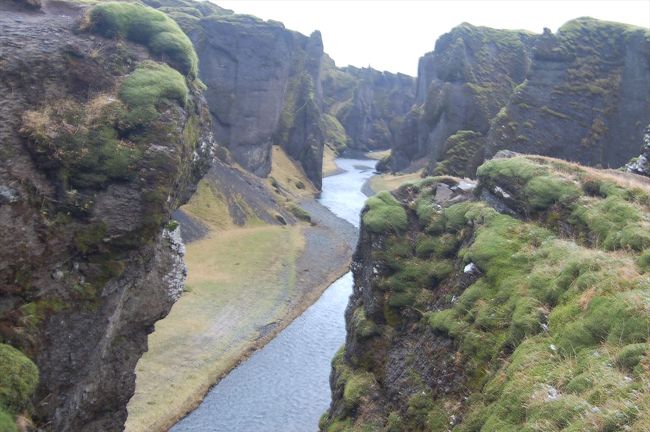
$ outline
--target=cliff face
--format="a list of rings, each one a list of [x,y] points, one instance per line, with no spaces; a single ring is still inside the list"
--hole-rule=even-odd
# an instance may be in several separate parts
[[[406,75],[378,71],[371,68],[357,68],[350,66],[343,68],[337,68],[333,61],[328,57],[324,60],[323,79],[324,104],[330,121],[339,124],[344,131],[345,137],[336,141],[336,135],[330,145],[340,151],[345,147],[359,151],[366,151],[390,148],[406,114],[414,102],[414,79]]]
[[[482,160],[482,142],[489,129],[490,121],[508,100],[515,86],[525,79],[530,64],[529,53],[535,36],[525,32],[493,29],[462,24],[440,38],[436,43],[435,50],[420,59],[418,69],[416,105],[409,114],[393,148],[391,164],[394,169],[401,169],[413,161],[424,158],[431,172],[460,175],[473,172]],[[455,135],[464,131],[472,131],[481,137],[480,143],[468,142]],[[437,162],[447,160],[447,164],[437,166]]]
[[[575,161],[585,164],[619,168],[638,152],[638,146],[650,114],[650,30],[585,18],[580,18],[563,25],[556,35],[546,32],[535,46],[530,75],[495,120],[488,137],[486,151],[489,156],[500,149],[531,152]]]
[[[480,161],[502,149],[559,157],[591,165],[620,166],[637,153],[642,131],[650,114],[650,99],[648,30],[586,18],[569,21],[555,36],[546,30],[543,35],[479,28],[463,24],[440,38],[434,51],[420,59],[415,107],[408,116],[393,148],[391,168],[402,169],[414,162],[419,166],[427,166],[427,173],[473,176]]]
[[[182,290],[184,280],[183,247],[177,227],[167,222],[172,211],[186,201],[210,163],[213,141],[208,109],[194,78],[196,57],[188,41],[174,22],[151,9],[133,5],[101,4],[81,22],[81,31],[73,31],[85,11],[74,4],[44,2],[43,11],[27,12],[11,1],[0,2],[2,61],[0,67],[1,111],[0,140],[0,234],[7,241],[0,252],[0,341],[15,346],[35,362],[40,372],[40,381],[31,402],[17,404],[1,399],[0,414],[31,414],[42,431],[121,431],[126,417],[126,405],[134,390],[135,364],[147,346],[146,339],[156,321],[165,316]],[[138,45],[128,41],[128,27],[144,16],[161,24]],[[186,51],[169,51],[167,46],[151,42],[162,33],[170,33]],[[113,27],[118,20],[125,28]],[[0,384],[6,394],[4,376]],[[163,57],[171,66],[158,62]]]
[[[207,87],[206,96],[212,117],[215,136],[220,144],[228,148],[235,161],[251,172],[263,177],[269,174],[271,166],[271,145],[279,145],[294,159],[300,163],[309,179],[320,189],[324,136],[321,114],[322,97],[320,85],[320,74],[323,49],[320,33],[314,32],[310,37],[285,29],[281,23],[270,21],[266,22],[251,16],[233,14],[226,10],[201,9],[201,3],[194,2],[189,10],[195,15],[187,15],[188,7],[177,6],[177,2],[169,2],[170,6],[159,6],[178,21],[193,42],[201,62],[200,77]]]
[[[333,399],[329,412],[321,420],[321,431],[387,431],[646,430],[650,425],[647,385],[648,350],[647,277],[650,247],[647,225],[650,187],[644,177],[589,168],[549,158],[516,156],[488,161],[478,169],[476,186],[450,177],[433,177],[369,199],[362,213],[361,238],[353,261],[354,289],[346,314],[347,342],[333,361],[331,381]]]

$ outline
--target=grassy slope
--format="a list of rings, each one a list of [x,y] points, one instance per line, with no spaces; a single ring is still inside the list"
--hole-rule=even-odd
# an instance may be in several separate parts
[[[384,174],[372,177],[368,184],[370,188],[374,193],[378,193],[382,191],[388,191],[397,189],[401,185],[405,183],[416,182],[421,179],[421,170],[412,173],[404,174]]]
[[[126,430],[132,432],[165,430],[198,404],[211,385],[235,366],[240,359],[269,340],[274,331],[260,339],[260,327],[278,321],[277,331],[286,325],[302,305],[301,297],[305,288],[296,286],[296,261],[305,246],[304,225],[275,226],[267,225],[250,215],[245,227],[237,227],[232,221],[223,195],[206,180],[202,180],[195,194],[183,210],[205,223],[211,229],[207,237],[187,245],[185,260],[188,267],[187,291],[174,306],[170,314],[156,325],[156,330],[149,338],[149,349],[137,365],[136,393],[129,403]],[[282,193],[276,193],[278,200],[310,196],[314,190],[303,174],[281,149],[274,147],[272,173]],[[297,189],[296,182],[303,182],[305,189]]]
[[[208,237],[188,245],[186,257],[188,268],[187,291],[177,303],[168,317],[158,324],[155,332],[149,337],[149,349],[137,366],[137,390],[129,406],[128,431],[143,431],[162,430],[171,425],[177,417],[195,406],[213,382],[233,367],[245,352],[256,346],[255,340],[259,335],[259,327],[282,318],[287,312],[286,298],[295,294],[295,260],[303,243],[300,227],[259,226],[211,233]]]
[[[391,200],[385,198],[383,207],[370,200],[363,220],[367,231],[384,233],[384,240],[371,239],[383,249],[372,251],[377,267],[389,269],[370,285],[384,299],[383,317],[373,322],[362,307],[354,312],[353,330],[357,339],[369,339],[350,356],[339,355],[334,362],[338,398],[332,417],[323,419],[323,429],[332,432],[371,430],[400,431],[449,430],[461,432],[550,431],[649,431],[650,319],[648,314],[650,246],[650,188],[645,179],[611,171],[602,171],[548,158],[531,156],[487,161],[478,171],[479,187],[493,192],[518,211],[519,218],[497,212],[482,201],[463,202],[438,211],[430,204],[437,181],[431,178],[397,192],[413,222],[408,226],[384,221],[400,220]],[[400,391],[401,400],[383,401],[372,394],[383,384],[384,356],[354,357],[381,346],[420,331],[423,338],[441,341],[425,333],[422,324],[430,326],[437,338],[447,338],[455,343],[448,353],[463,370],[463,382],[456,391],[441,392],[435,383],[432,391],[412,365],[401,372],[411,380]],[[476,267],[470,283],[464,267],[472,263]],[[454,382],[442,382],[453,389]],[[378,209],[385,213],[373,218]]]

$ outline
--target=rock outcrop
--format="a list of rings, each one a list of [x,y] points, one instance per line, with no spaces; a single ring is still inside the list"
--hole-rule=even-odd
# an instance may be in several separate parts
[[[194,75],[196,57],[187,38],[173,21],[153,9],[127,3],[102,3],[83,18],[87,8],[72,3],[43,2],[43,11],[26,11],[13,1],[0,1],[0,95],[0,236],[6,241],[0,251],[0,341],[18,348],[38,366],[40,380],[34,396],[21,394],[21,404],[12,403],[13,386],[22,380],[25,389],[34,380],[12,375],[7,389],[7,376],[1,376],[0,420],[31,413],[36,426],[43,431],[121,431],[124,425],[127,403],[134,390],[135,364],[147,347],[147,336],[182,292],[184,278],[183,247],[176,224],[168,224],[170,213],[189,198],[196,184],[210,164],[214,142],[208,108]],[[140,19],[153,20],[160,24],[138,33],[140,45],[133,43],[130,28]],[[5,372],[8,355],[0,359]],[[175,42],[172,47],[164,43],[172,38]],[[31,369],[20,367],[20,375]]]
[[[361,237],[353,260],[354,288],[346,314],[347,341],[334,359],[331,380],[333,402],[319,425],[323,431],[381,430],[386,431],[627,430],[645,430],[650,423],[647,385],[649,354],[647,301],[650,242],[648,231],[650,188],[644,178],[621,172],[588,168],[559,160],[504,152],[478,169],[476,185],[450,177],[431,177],[370,199],[362,213]]]
[[[534,49],[530,74],[505,107],[494,120],[487,142],[486,152],[488,156],[501,149],[548,155],[589,165],[619,168],[638,152],[638,145],[650,115],[650,30],[643,28],[585,18],[580,18],[563,25],[555,35],[547,31],[539,40]]]
[[[650,55],[648,29],[580,17],[565,24],[555,35],[546,29],[543,35],[489,29],[463,24],[439,39],[433,52],[424,56],[420,61],[415,105],[407,117],[392,152],[391,167],[397,171],[410,165],[427,167],[427,173],[473,176],[480,162],[502,149],[553,156],[595,166],[620,167],[637,153],[639,141],[650,114]]]
[[[643,139],[643,143],[641,149],[641,153],[638,157],[631,161],[626,165],[626,171],[636,174],[642,175],[650,178],[650,124],[644,131]]]
[[[428,171],[462,176],[471,175],[482,161],[484,141],[490,127],[490,121],[508,101],[515,87],[525,80],[530,64],[530,51],[535,38],[533,34],[521,31],[499,30],[464,23],[439,38],[433,51],[420,58],[418,69],[416,104],[408,115],[393,148],[391,162],[392,169],[401,169],[420,159],[422,165],[429,165]],[[452,159],[452,154],[461,159],[438,167],[436,162]],[[462,134],[466,131],[473,132],[470,142]]]
[[[200,60],[200,77],[207,87],[206,96],[212,117],[215,136],[220,145],[228,148],[235,161],[254,174],[264,177],[269,174],[271,167],[271,145],[279,145],[295,160],[299,162],[312,183],[320,190],[324,139],[324,128],[322,116],[321,65],[323,47],[320,33],[316,31],[309,37],[287,29],[279,22],[261,20],[251,16],[234,14],[230,11],[215,7],[205,8],[202,2],[180,2],[172,1],[158,2],[158,7],[176,20],[192,40]]]
[[[381,72],[371,68],[357,68],[352,66],[337,68],[333,60],[327,56],[323,63],[322,83],[326,115],[332,131],[328,136],[328,144],[334,149],[340,152],[346,148],[356,151],[382,150],[390,148],[402,124],[404,117],[414,103],[415,83],[413,78],[404,74],[394,74],[387,72]]]

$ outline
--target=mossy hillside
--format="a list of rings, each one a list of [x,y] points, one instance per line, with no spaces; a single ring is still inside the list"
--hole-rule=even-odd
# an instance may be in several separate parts
[[[648,209],[649,197],[646,185],[628,185],[628,180],[610,174],[549,158],[521,157],[491,160],[482,165],[477,172],[481,185],[503,199],[515,209],[536,219],[555,230],[569,229],[581,244],[594,245],[607,250],[625,249],[641,252],[650,246]]]
[[[362,213],[362,218],[363,222],[369,231],[376,233],[382,233],[388,231],[400,231],[406,228],[407,222],[406,212],[400,203],[388,192],[381,192],[375,196],[368,199],[364,210]]]
[[[20,414],[27,412],[31,409],[31,398],[36,389],[39,379],[39,372],[36,365],[20,351],[9,345],[0,343],[0,430],[5,431],[13,431],[17,430],[14,420],[13,415]]]
[[[159,107],[164,103],[177,103],[184,107],[187,103],[189,91],[183,75],[166,65],[149,61],[145,61],[139,64],[133,72],[125,78],[120,87],[118,93],[121,100],[125,102],[129,109],[126,120],[130,124],[136,126],[146,125],[159,116]]]
[[[198,59],[191,42],[175,21],[170,18],[164,13],[140,4],[121,2],[109,2],[96,5],[89,11],[87,29],[107,37],[120,37],[147,46],[153,54],[170,63],[184,75],[192,79],[196,78],[198,74]]]
[[[357,343],[364,347],[393,344],[396,336],[412,337],[425,324],[438,336],[454,342],[454,351],[449,352],[466,374],[462,392],[441,397],[437,387],[389,403],[385,408],[384,430],[416,431],[421,430],[488,431],[551,430],[646,430],[650,425],[646,411],[650,405],[648,386],[650,319],[647,313],[649,285],[642,256],[634,242],[610,246],[602,240],[584,238],[597,232],[599,224],[577,216],[584,207],[604,224],[603,233],[617,232],[624,224],[643,224],[648,213],[646,189],[626,177],[547,158],[525,157],[492,161],[481,168],[479,191],[501,185],[523,212],[503,215],[482,201],[467,201],[442,209],[430,204],[438,181],[430,178],[403,188],[397,193],[410,216],[408,226],[398,234],[386,232],[381,243],[373,244],[372,261],[377,270],[371,298],[384,298],[384,317],[371,322],[373,330],[365,337],[368,316],[357,311],[351,316]],[[348,375],[375,372],[374,364],[341,362]],[[362,430],[366,421],[351,412],[336,421]],[[435,279],[431,279],[430,267],[435,264],[449,267]],[[416,376],[414,370],[406,369],[403,373]],[[562,215],[563,224],[557,224],[557,215]],[[641,228],[635,238],[644,238]],[[614,204],[624,206],[614,212]],[[380,394],[384,384],[378,379]]]
[[[433,176],[446,175],[461,177],[474,177],[478,166],[483,162],[484,136],[478,132],[470,131],[459,131],[448,138],[444,146],[445,150],[432,172]]]

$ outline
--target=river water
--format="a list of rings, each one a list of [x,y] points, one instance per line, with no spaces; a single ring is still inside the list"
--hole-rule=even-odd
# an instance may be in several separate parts
[[[312,432],[318,429],[318,420],[330,403],[329,377],[332,357],[345,340],[344,312],[352,289],[352,274],[347,273],[331,285],[316,302],[265,346],[223,378],[208,394],[200,406],[172,428],[171,432]],[[374,160],[337,159],[337,164],[342,173],[324,178],[320,202],[338,216],[358,227],[359,215],[366,198],[361,189],[366,180],[373,175]]]

